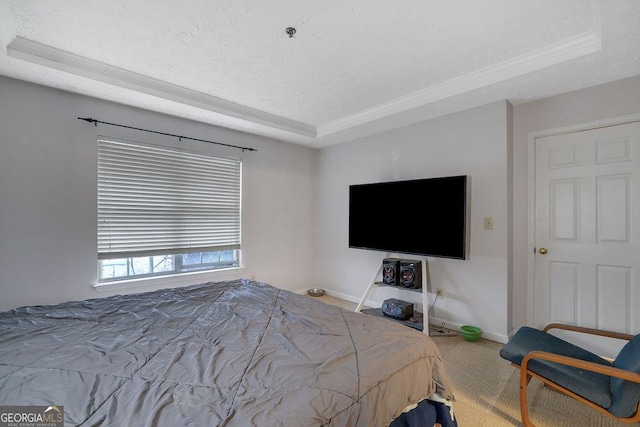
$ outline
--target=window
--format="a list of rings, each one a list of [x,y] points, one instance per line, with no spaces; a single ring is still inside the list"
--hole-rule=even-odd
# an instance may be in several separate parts
[[[98,260],[99,282],[234,267],[239,267],[240,248],[241,164],[239,159],[219,158],[180,150],[102,139],[98,139]]]
[[[129,278],[137,278],[197,271],[236,267],[239,265],[237,251],[232,250],[224,251],[196,252],[182,254],[108,259],[99,261],[99,281],[121,280]]]

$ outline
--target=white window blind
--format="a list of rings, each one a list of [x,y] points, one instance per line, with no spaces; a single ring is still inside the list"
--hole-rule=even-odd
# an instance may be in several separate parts
[[[240,249],[241,217],[241,161],[237,159],[217,158],[185,151],[102,139],[98,139],[98,259],[104,259],[217,250]]]

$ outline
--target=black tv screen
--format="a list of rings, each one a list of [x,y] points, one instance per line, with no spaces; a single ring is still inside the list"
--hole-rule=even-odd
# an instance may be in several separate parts
[[[466,259],[467,237],[467,175],[352,185],[349,188],[349,248],[355,248],[438,257],[460,259]]]

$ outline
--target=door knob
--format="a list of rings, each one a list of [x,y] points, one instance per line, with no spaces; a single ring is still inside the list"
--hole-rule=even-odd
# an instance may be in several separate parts
[[[546,252],[548,252],[546,248],[542,247],[544,248],[540,248],[538,252],[540,253],[538,254],[544,255],[548,253]]]

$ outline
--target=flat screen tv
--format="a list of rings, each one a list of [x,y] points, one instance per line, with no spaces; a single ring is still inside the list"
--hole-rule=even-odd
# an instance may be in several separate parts
[[[355,248],[436,257],[459,259],[466,259],[467,245],[467,175],[408,180],[349,185],[349,218],[348,241],[350,248]]]

